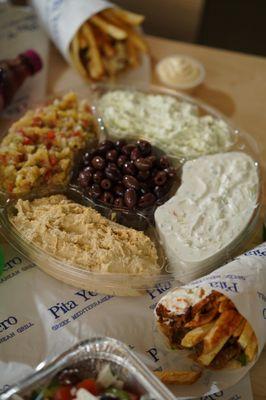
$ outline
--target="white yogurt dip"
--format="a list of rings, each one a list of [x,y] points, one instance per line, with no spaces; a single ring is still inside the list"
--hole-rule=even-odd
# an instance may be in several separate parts
[[[205,75],[205,71],[203,65],[193,58],[185,55],[173,55],[163,59],[158,63],[156,68],[157,74],[160,80],[165,84],[171,87],[178,89],[190,89],[195,87],[199,85],[204,79]]]
[[[155,213],[156,226],[164,246],[171,267],[176,275],[181,281],[186,282],[185,275],[192,274],[191,278],[195,279],[202,273],[204,268],[215,262],[217,256],[238,238],[248,225],[257,204],[259,185],[258,167],[252,158],[243,152],[231,152],[205,156],[185,163],[182,175],[182,183],[176,194],[167,202],[158,208]]]
[[[169,291],[166,295],[161,298],[156,307],[156,309],[159,305],[163,305],[168,311],[167,315],[168,315],[171,320],[171,316],[183,315],[189,307],[192,307],[206,297],[212,292],[212,288],[176,288],[176,289]],[[155,308],[155,315],[158,320],[158,316]]]

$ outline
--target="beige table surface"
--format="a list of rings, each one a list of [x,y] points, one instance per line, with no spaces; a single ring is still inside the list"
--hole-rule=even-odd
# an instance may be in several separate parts
[[[241,128],[250,133],[257,141],[259,145],[263,161],[266,160],[266,58],[259,57],[215,49],[152,37],[148,37],[153,63],[170,54],[181,53],[194,56],[203,63],[206,69],[206,78],[204,84],[195,90],[193,96],[202,100],[213,106],[230,118]],[[50,93],[56,90],[73,87],[77,84],[83,83],[64,61],[55,48],[51,47],[48,77],[48,89]],[[266,351],[265,349],[251,372],[251,377],[254,396],[254,400],[266,400]],[[158,83],[156,76],[152,76],[152,83]]]

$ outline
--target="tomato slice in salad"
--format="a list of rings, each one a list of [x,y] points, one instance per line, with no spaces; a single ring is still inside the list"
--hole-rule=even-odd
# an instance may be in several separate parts
[[[130,398],[130,400],[138,400],[141,398],[137,395],[132,393],[128,393]]]
[[[70,386],[62,386],[57,389],[54,395],[54,400],[72,400],[72,397],[71,392],[72,386],[68,385]]]
[[[87,390],[92,394],[94,395],[98,395],[100,393],[98,389],[95,381],[91,379],[85,379],[76,385],[77,389],[83,388]]]

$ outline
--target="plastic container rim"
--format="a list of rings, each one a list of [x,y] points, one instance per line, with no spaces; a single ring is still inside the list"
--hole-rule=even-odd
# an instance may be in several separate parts
[[[118,365],[123,365],[152,396],[158,395],[157,399],[172,400],[177,399],[149,370],[136,356],[133,352],[131,352],[123,342],[109,337],[92,337],[94,338],[84,340],[78,343],[66,351],[39,364],[36,368],[35,372],[29,376],[24,378],[1,394],[0,395],[0,400],[7,400],[21,391],[26,390],[54,372],[55,373],[68,366],[68,360],[75,355],[90,346],[95,345],[98,347],[106,345],[111,345],[118,354],[114,354],[114,352],[109,352],[105,349],[101,350],[90,349],[86,350],[88,355],[87,359],[103,359],[107,361],[112,361]]]

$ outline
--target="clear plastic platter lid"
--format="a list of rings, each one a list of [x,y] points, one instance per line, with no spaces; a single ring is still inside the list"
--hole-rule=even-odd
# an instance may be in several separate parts
[[[73,368],[77,369],[81,380],[88,378],[96,378],[98,374],[104,366],[108,365],[117,378],[124,383],[124,388],[141,397],[144,396],[145,400],[172,400],[177,399],[168,390],[128,348],[123,343],[111,338],[106,338],[95,338],[84,341],[78,344],[58,357],[47,362],[41,363],[37,368],[34,374],[16,384],[0,395],[1,400],[15,400],[32,398],[32,394],[37,392],[47,387],[54,377],[61,371],[67,368]]]
[[[257,202],[251,217],[243,231],[224,249],[208,259],[206,263],[192,271],[187,269],[185,264],[181,271],[176,271],[170,267],[166,257],[164,246],[154,225],[153,214],[156,207],[147,211],[134,209],[130,211],[104,204],[89,198],[87,193],[71,181],[78,167],[79,159],[74,160],[71,167],[69,179],[62,188],[58,189],[48,184],[40,190],[32,190],[30,194],[12,196],[2,193],[4,198],[3,205],[0,215],[1,231],[4,237],[23,254],[32,260],[47,273],[60,280],[77,287],[113,295],[128,295],[132,296],[144,294],[147,289],[151,289],[158,283],[176,279],[176,284],[189,281],[204,275],[239,253],[246,242],[250,238],[256,227],[256,223],[260,217],[262,184],[262,177],[259,171],[259,153],[257,144],[249,135],[234,128],[231,123],[219,113],[203,103],[177,92],[147,85],[133,87],[102,85],[93,85],[76,89],[79,99],[89,99],[92,112],[96,118],[98,126],[99,137],[113,140],[117,137],[111,126],[102,114],[99,105],[102,96],[115,90],[137,92],[166,96],[188,105],[189,110],[197,110],[198,114],[210,116],[215,120],[221,120],[227,126],[232,138],[232,143],[225,151],[234,151],[246,153],[252,158],[258,169],[259,178]],[[95,209],[106,218],[125,226],[141,231],[151,239],[157,249],[159,270],[156,274],[145,273],[141,274],[129,273],[93,271],[79,267],[78,263],[68,261],[45,251],[28,240],[17,230],[10,220],[16,211],[14,207],[18,198],[29,199],[39,198],[43,196],[49,196],[57,193],[62,193],[76,202]],[[167,142],[154,140],[153,145],[164,152],[178,169],[177,180],[180,180],[182,169],[186,162],[195,156],[180,154],[167,153]],[[145,135],[131,131],[125,132],[124,137],[130,141],[140,139],[148,139]],[[171,190],[163,201],[167,200],[175,193]],[[173,187],[178,190],[178,181]],[[159,146],[163,145],[163,149]]]

